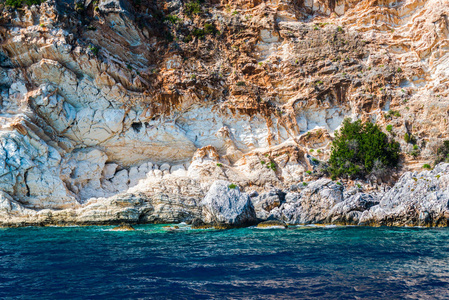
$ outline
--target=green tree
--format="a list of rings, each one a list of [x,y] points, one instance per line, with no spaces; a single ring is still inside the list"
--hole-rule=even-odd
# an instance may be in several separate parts
[[[380,177],[388,168],[396,167],[399,159],[399,144],[395,141],[390,142],[386,134],[382,132],[378,126],[370,122],[362,124],[360,120],[353,122],[348,119],[344,119],[342,128],[335,135],[332,145],[332,152],[329,161],[329,166],[328,170],[333,179],[339,177],[364,178],[368,175],[373,174]]]

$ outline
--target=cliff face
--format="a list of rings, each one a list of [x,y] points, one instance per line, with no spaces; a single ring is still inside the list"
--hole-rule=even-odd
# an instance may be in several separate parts
[[[317,173],[329,155],[332,135],[346,116],[376,122],[382,127],[393,125],[390,135],[400,142],[404,156],[402,171],[415,170],[433,159],[440,142],[448,138],[449,90],[449,4],[448,0],[404,1],[208,1],[203,2],[102,0],[73,1],[46,1],[40,5],[18,9],[2,7],[0,31],[0,125],[0,184],[3,224],[71,222],[75,223],[106,222],[121,220],[175,222],[190,219],[201,211],[199,204],[215,180],[226,180],[240,186],[245,192],[284,189],[312,179],[305,171]],[[418,149],[403,140],[406,133],[416,138]],[[366,190],[377,189],[375,185],[361,183]]]

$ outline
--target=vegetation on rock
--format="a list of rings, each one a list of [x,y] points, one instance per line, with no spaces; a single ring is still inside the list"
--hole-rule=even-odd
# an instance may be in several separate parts
[[[330,157],[328,170],[333,179],[339,177],[360,178],[364,178],[368,175],[373,175],[377,177],[381,177],[387,168],[392,168],[397,165],[399,158],[399,144],[393,141],[389,141],[387,135],[381,131],[377,125],[369,122],[363,124],[360,120],[353,122],[348,119],[344,119],[342,128],[336,134],[332,144],[332,152]]]
[[[449,140],[445,140],[442,145],[437,150],[437,157],[434,163],[435,165],[441,162],[449,162]]]
[[[185,14],[190,17],[194,16],[192,15],[197,15],[201,13],[202,11],[200,1],[194,1],[187,3],[185,6]]]
[[[38,5],[46,1],[44,0],[6,0],[4,1],[0,1],[1,2],[5,3],[8,7],[9,6],[16,8],[20,8],[24,5],[32,6],[30,5]]]

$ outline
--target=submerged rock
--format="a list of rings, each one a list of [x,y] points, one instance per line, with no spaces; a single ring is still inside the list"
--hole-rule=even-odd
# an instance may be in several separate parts
[[[201,219],[197,218],[192,221],[191,226],[192,229],[204,229],[211,228],[212,226],[212,225],[204,223]]]
[[[117,231],[135,231],[135,228],[130,225],[124,224],[113,228],[112,230]]]
[[[233,185],[230,182],[221,180],[214,182],[206,196],[201,203],[203,208],[203,221],[208,224],[213,224],[218,226],[222,225],[239,226],[245,226],[254,224],[256,221],[256,214],[250,198],[246,193],[242,193],[238,187]]]
[[[288,228],[287,224],[283,223],[285,222],[274,220],[270,220],[268,221],[262,222],[257,225],[257,228]]]

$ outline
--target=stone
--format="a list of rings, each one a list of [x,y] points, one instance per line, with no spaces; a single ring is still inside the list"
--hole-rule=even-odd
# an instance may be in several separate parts
[[[269,212],[275,208],[281,206],[281,204],[285,202],[285,194],[280,190],[273,190],[253,197],[251,197],[251,200],[255,209],[257,218],[260,219],[267,219]]]
[[[368,194],[364,193],[356,193],[358,194],[352,195],[343,201],[337,204],[332,208],[327,217],[327,222],[333,224],[358,225],[360,221],[360,218],[363,212],[368,210],[375,205],[379,204],[379,201],[375,195]]]
[[[334,206],[343,201],[343,187],[328,179],[320,179],[316,181],[309,183],[306,188],[299,193],[295,192],[287,193],[285,197],[285,202],[280,209],[281,219],[288,224],[307,224],[324,223],[329,213]]]
[[[226,181],[217,181],[213,183],[205,197],[201,203],[203,210],[203,222],[210,224],[222,224],[234,226],[245,226],[254,224],[256,221],[256,214],[251,201],[248,195],[240,192],[240,189],[236,186],[232,186],[230,182]]]

